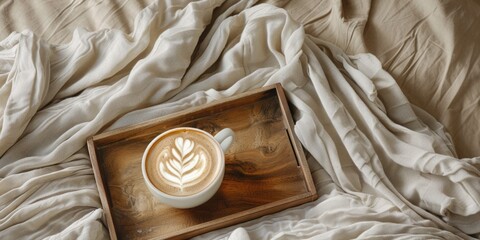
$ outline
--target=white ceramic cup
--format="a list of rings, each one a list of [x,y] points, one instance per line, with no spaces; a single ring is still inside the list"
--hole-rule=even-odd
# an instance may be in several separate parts
[[[213,136],[209,133],[197,128],[181,127],[177,128],[171,129],[159,135],[150,142],[143,155],[142,162],[142,174],[147,187],[150,191],[160,202],[176,208],[192,208],[201,205],[210,199],[218,190],[223,180],[225,169],[225,157],[224,152],[232,145],[234,138],[234,132],[228,128],[223,129]],[[158,141],[162,141],[163,138],[170,133],[178,130],[194,131],[197,133],[203,134],[206,138],[213,140],[210,145],[217,153],[219,166],[219,170],[215,173],[217,174],[209,184],[200,191],[190,195],[180,196],[169,194],[157,188],[150,179],[147,174],[147,167],[146,160],[149,154],[151,155],[152,148]]]

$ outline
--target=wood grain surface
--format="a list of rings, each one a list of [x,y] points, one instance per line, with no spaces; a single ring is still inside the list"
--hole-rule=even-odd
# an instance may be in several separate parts
[[[183,238],[191,237],[201,233],[247,220],[315,199],[316,194],[304,156],[291,141],[294,136],[289,136],[290,124],[278,94],[279,86],[274,86],[218,103],[208,105],[145,123],[96,136],[89,140],[89,149],[98,169],[94,169],[101,194],[104,207],[108,208],[107,222],[112,221],[109,225],[112,237],[122,239]],[[201,206],[190,209],[175,209],[158,202],[149,192],[143,180],[141,170],[141,158],[148,143],[156,136],[166,130],[182,126],[197,127],[213,134],[228,126],[236,133],[236,140],[226,154],[226,164],[225,177],[219,190],[214,197]]]

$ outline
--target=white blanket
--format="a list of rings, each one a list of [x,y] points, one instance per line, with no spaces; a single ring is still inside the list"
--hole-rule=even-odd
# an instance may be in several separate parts
[[[143,10],[135,20],[134,31],[129,34],[111,29],[95,32],[78,29],[69,44],[53,45],[41,40],[29,31],[13,33],[0,44],[0,239],[108,239],[108,233],[102,221],[102,210],[85,144],[88,137],[103,131],[128,125],[278,82],[282,84],[294,108],[295,132],[306,150],[320,198],[316,201],[249,222],[212,232],[197,238],[264,239],[298,239],[401,238],[466,238],[480,235],[480,158],[456,159],[452,142],[439,123],[425,112],[409,103],[392,77],[384,70],[375,56],[367,54],[348,56],[333,45],[305,34],[303,27],[292,20],[284,9],[263,4],[254,6],[254,1],[230,2],[202,0],[197,2],[183,1],[168,2],[160,1]]]

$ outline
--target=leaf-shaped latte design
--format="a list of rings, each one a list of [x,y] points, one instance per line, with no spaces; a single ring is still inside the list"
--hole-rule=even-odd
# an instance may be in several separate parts
[[[162,152],[162,155],[168,160],[160,162],[159,166],[160,174],[165,179],[173,186],[181,189],[181,190],[199,178],[206,168],[206,154],[202,151],[194,152],[195,143],[189,139],[185,139],[181,137],[176,137],[174,146],[170,150],[170,152]]]

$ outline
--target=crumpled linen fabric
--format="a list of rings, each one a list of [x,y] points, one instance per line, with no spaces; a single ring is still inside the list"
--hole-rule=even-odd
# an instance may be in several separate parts
[[[306,150],[320,197],[317,201],[248,222],[202,235],[197,239],[283,239],[408,238],[457,239],[480,236],[480,161],[479,157],[459,159],[455,157],[451,138],[437,121],[421,109],[410,104],[393,77],[383,69],[378,59],[370,54],[347,55],[333,44],[306,34],[303,27],[292,19],[285,10],[266,4],[254,5],[255,1],[228,2],[203,0],[199,1],[156,2],[141,11],[135,19],[133,31],[129,34],[111,28],[94,32],[78,29],[69,43],[57,45],[49,44],[28,30],[13,33],[0,44],[0,236],[15,239],[106,239],[108,233],[102,221],[102,210],[85,144],[88,137],[97,133],[161,116],[274,83],[281,83],[293,108],[296,134]]]

